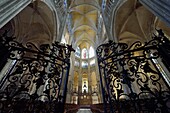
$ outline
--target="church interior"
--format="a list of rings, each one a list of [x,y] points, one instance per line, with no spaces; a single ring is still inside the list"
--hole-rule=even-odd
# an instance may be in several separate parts
[[[170,49],[170,0],[154,0],[150,1],[142,0],[12,0],[1,0],[0,3],[0,90],[0,113],[166,113],[170,112]]]

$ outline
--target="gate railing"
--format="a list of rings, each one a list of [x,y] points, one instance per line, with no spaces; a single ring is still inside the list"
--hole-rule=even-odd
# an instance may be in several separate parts
[[[130,46],[124,43],[116,43],[110,40],[108,43],[100,45],[96,50],[98,59],[99,70],[103,99],[105,113],[145,113],[145,112],[150,113],[156,113],[158,112],[163,113],[170,112],[170,95],[169,86],[166,79],[161,73],[162,69],[161,71],[159,64],[154,62],[161,58],[163,62],[168,54],[168,47],[165,48],[167,42],[167,38],[166,38],[161,30],[158,30],[158,35],[155,35],[151,41],[144,43],[138,41],[134,43]],[[167,54],[162,56],[162,53]],[[165,64],[168,65],[170,64]]]
[[[5,50],[8,54],[8,59],[13,60],[12,68],[9,68],[8,73],[0,76],[3,76],[0,82],[0,112],[3,113],[41,113],[64,113],[64,107],[66,96],[68,78],[70,65],[70,60],[69,60],[71,52],[74,51],[70,45],[63,45],[56,42],[51,45],[44,44],[37,48],[35,44],[29,42],[24,45],[21,43],[17,42],[14,38],[7,35],[7,31],[1,36],[0,43],[0,47],[4,47],[0,51],[1,55],[5,54],[3,50],[5,47]]]

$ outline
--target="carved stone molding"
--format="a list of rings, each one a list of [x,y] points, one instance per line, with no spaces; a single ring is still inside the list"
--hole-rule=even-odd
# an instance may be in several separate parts
[[[145,6],[154,14],[163,21],[169,26],[170,26],[170,12],[169,14],[170,11],[169,6],[170,8],[170,4],[169,0],[150,0],[152,1],[148,0],[140,0],[141,3]]]
[[[29,4],[31,3],[31,0],[12,0],[14,1],[8,0],[4,0],[0,2],[0,28],[2,27],[14,17],[22,10]]]

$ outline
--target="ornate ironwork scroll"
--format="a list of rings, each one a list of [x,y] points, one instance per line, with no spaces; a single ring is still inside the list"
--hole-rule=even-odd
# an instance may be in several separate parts
[[[23,44],[18,42],[12,37],[7,36],[7,31],[1,37],[0,43],[1,47],[5,47],[8,51],[9,55],[8,56],[9,59],[13,60],[12,67],[8,69],[8,73],[4,75],[0,82],[0,112],[3,113],[64,113],[64,107],[66,96],[68,78],[69,72],[70,62],[69,60],[71,52],[74,51],[70,45],[63,45],[56,42],[51,45],[44,44],[37,48],[35,44],[31,43]]]
[[[163,58],[161,52],[162,45],[165,45],[165,38],[166,38],[163,34],[161,30],[158,30],[158,35],[155,35],[151,41],[144,43],[138,41],[134,43],[130,46],[124,43],[117,43],[110,41],[108,43],[100,45],[96,50],[98,58],[98,62],[100,75],[101,84],[103,96],[103,100],[105,108],[105,112],[114,113],[165,113],[170,112],[170,90],[169,86],[165,80],[164,75],[161,74],[161,69],[157,60],[159,58]]]

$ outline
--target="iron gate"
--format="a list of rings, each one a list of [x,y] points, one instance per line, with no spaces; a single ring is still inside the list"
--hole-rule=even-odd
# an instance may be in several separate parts
[[[66,96],[68,78],[70,65],[70,61],[69,60],[71,52],[74,51],[70,45],[63,45],[56,42],[51,45],[44,44],[37,48],[35,44],[29,42],[24,45],[16,41],[15,41],[14,37],[8,36],[6,31],[1,37],[0,42],[1,51],[1,55],[5,54],[3,48],[8,53],[8,57],[12,62],[4,75],[1,75],[0,88],[0,112],[3,113],[64,113],[64,107]]]
[[[165,75],[164,71],[159,62],[164,60],[164,63],[169,56],[170,59],[169,53],[170,53],[168,49],[170,48],[166,38],[161,30],[157,30],[159,35],[155,35],[151,41],[144,43],[138,41],[134,43],[130,46],[124,43],[117,43],[110,41],[107,43],[99,46],[96,51],[97,53],[99,69],[101,85],[103,98],[104,108],[105,113],[162,113],[166,113],[170,112],[170,96],[168,76],[170,77],[170,75]],[[167,65],[168,67],[168,62]]]

